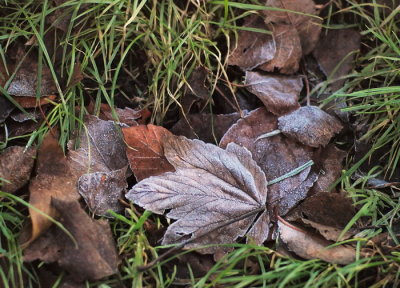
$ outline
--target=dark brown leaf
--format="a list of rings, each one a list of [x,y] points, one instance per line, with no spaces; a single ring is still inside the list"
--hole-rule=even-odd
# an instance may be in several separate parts
[[[360,41],[361,37],[359,32],[353,29],[334,29],[327,32],[328,33],[323,33],[322,36],[314,50],[313,54],[325,75],[331,79],[339,78],[347,74],[351,71],[355,54],[350,53],[360,48]],[[331,84],[331,89],[335,91],[342,87],[345,79],[340,79]],[[337,68],[336,72],[332,76],[332,72]]]
[[[273,26],[273,41],[276,46],[276,51],[273,58],[257,68],[269,72],[273,72],[277,69],[280,73],[287,74],[292,74],[297,72],[299,68],[299,64],[302,54],[300,39],[297,32],[291,25],[282,24],[278,24]]]
[[[60,215],[60,221],[71,234],[76,243],[65,232],[54,226],[29,246],[24,252],[24,260],[29,262],[38,259],[48,263],[57,262],[64,269],[69,272],[74,280],[78,282],[85,280],[96,280],[116,273],[119,260],[109,224],[103,220],[94,220],[90,218],[80,206],[77,201],[65,201],[53,199],[52,204]]]
[[[230,55],[229,54],[228,64],[239,66],[243,70],[250,70],[264,63],[272,60],[276,52],[276,46],[272,36],[266,33],[252,32],[243,30],[239,31],[237,47],[235,47]],[[247,18],[243,26],[259,29],[268,30],[268,26],[264,22],[262,18],[256,15],[254,15]]]
[[[14,109],[15,107],[12,103],[3,96],[1,96],[0,99],[0,123],[3,123]],[[1,87],[1,83],[0,85]]]
[[[228,143],[233,142],[238,144],[248,149],[252,153],[253,158],[265,173],[268,181],[273,180],[287,173],[311,160],[313,152],[310,148],[302,145],[280,134],[270,137],[257,140],[259,136],[277,129],[277,117],[262,107],[251,112],[247,116],[240,120],[229,129],[222,139],[220,145],[222,147],[226,147]],[[306,197],[309,189],[317,179],[317,175],[309,167],[300,173],[292,177],[287,178],[269,187],[268,200],[268,207],[270,211],[277,206],[281,215],[285,215],[289,210]]]
[[[30,196],[29,203],[36,208],[29,208],[32,225],[30,236],[28,243],[35,239],[46,230],[50,227],[52,223],[49,218],[38,212],[37,209],[46,214],[53,218],[57,216],[57,212],[51,205],[51,198],[70,201],[80,199],[76,187],[77,176],[71,172],[68,162],[59,144],[56,136],[49,132],[45,138],[38,151],[37,168],[37,176],[31,180],[29,188],[30,192]]]
[[[184,136],[190,139],[199,139],[205,142],[210,143],[218,143],[222,137],[231,126],[240,118],[240,114],[237,112],[229,114],[220,114],[216,115],[203,113],[199,114],[190,114],[183,117],[171,128],[171,132],[176,135]]]
[[[310,192],[310,194],[316,194],[322,192],[331,192],[330,187],[341,175],[343,165],[341,164],[345,156],[346,158],[346,152],[338,149],[335,145],[331,144],[326,147],[318,150],[315,154],[313,158],[315,162],[320,169],[320,175],[318,179],[315,183]]]
[[[7,180],[10,183],[6,182],[0,183],[0,190],[5,192],[12,193],[16,191],[27,183],[30,177],[31,171],[33,167],[36,154],[36,148],[30,147],[25,150],[25,147],[17,146],[12,146],[5,149],[0,155],[0,178]]]
[[[164,149],[166,157],[176,170],[159,176],[147,178],[134,186],[126,196],[129,200],[155,213],[162,214],[169,209],[167,217],[178,220],[169,226],[163,240],[163,244],[178,243],[191,237],[193,241],[185,246],[187,248],[200,246],[206,244],[234,243],[237,238],[244,236],[253,223],[257,213],[265,209],[267,193],[266,179],[264,174],[251,157],[250,152],[233,143],[225,150],[198,140],[189,140],[183,137],[171,136],[165,139]],[[209,247],[201,251],[205,253],[219,252],[229,249],[226,247]],[[260,243],[260,235],[255,235],[255,242]],[[254,229],[258,231],[262,229]]]
[[[300,12],[300,14],[287,11],[282,11],[266,10],[263,12],[266,16],[265,22],[268,23],[283,24],[290,25],[292,30],[297,31],[301,44],[303,55],[309,54],[314,48],[318,40],[321,29],[322,19],[310,16],[313,15],[317,15],[318,11],[316,10],[314,0],[266,0],[266,6]]]
[[[306,259],[320,259],[330,263],[346,265],[355,261],[356,253],[355,249],[349,246],[341,245],[329,248],[326,247],[333,244],[333,242],[328,241],[319,236],[307,231],[303,230],[292,224],[288,225],[280,221],[278,222],[280,239],[288,246],[288,248],[299,256]]]
[[[340,132],[343,127],[339,120],[323,111],[315,106],[305,106],[281,117],[278,120],[278,128],[287,136],[293,138],[307,146],[316,147],[327,145],[331,139],[335,134]]]
[[[139,125],[137,121],[138,119],[142,117],[142,110],[135,110],[128,107],[123,108],[125,109],[117,108],[115,108],[115,112],[119,122],[125,124],[129,126],[135,126]],[[101,119],[106,120],[114,120],[110,106],[106,104],[101,104],[101,110],[102,114],[100,116]]]
[[[52,101],[56,99],[56,96],[54,95],[49,95],[51,96],[42,97],[38,99],[34,97],[30,96],[24,96],[14,97],[14,100],[19,103],[21,107],[26,108],[34,108],[48,104]]]
[[[210,94],[206,86],[206,82],[208,73],[204,67],[200,67],[195,70],[191,74],[186,87],[185,94],[183,98],[181,103],[184,115],[189,114],[192,107],[195,103],[199,104],[198,111],[202,111],[201,110],[207,102]]]
[[[126,156],[128,157],[130,166],[138,182],[139,181],[148,177],[159,175],[166,172],[174,170],[172,165],[169,163],[164,155],[164,141],[171,133],[163,127],[149,124],[151,125],[142,125],[134,127],[124,128],[122,130],[127,145],[126,152]]]
[[[301,77],[295,76],[287,76],[279,75],[263,74],[256,72],[246,72],[246,77],[245,84],[248,85],[246,89],[257,96],[267,108],[271,112],[276,115],[281,115],[299,108],[298,97],[303,87]]]

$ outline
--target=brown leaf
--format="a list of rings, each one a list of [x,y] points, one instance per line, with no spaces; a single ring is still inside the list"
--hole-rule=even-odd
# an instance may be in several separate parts
[[[309,232],[303,230],[292,224],[288,225],[278,220],[279,231],[281,240],[288,246],[288,248],[299,256],[306,259],[320,259],[330,263],[346,265],[355,261],[356,252],[355,249],[349,246],[341,245],[329,248],[325,248],[333,243]]]
[[[21,65],[17,71],[7,90],[10,95],[19,96],[24,96],[35,97],[38,83],[38,64],[36,59],[32,56],[28,55],[23,62],[19,64]],[[57,89],[52,76],[50,69],[44,64],[41,72],[42,76],[40,88],[40,96],[49,96],[57,94]]]
[[[190,139],[199,139],[205,142],[210,143],[218,143],[222,137],[231,126],[240,118],[240,114],[237,112],[229,114],[216,114],[218,115],[204,113],[198,114],[190,114],[183,117],[172,127],[170,131],[175,135],[184,136]]]
[[[300,14],[287,11],[282,11],[266,10],[262,12],[266,15],[265,23],[285,24],[290,25],[292,30],[297,31],[301,44],[303,55],[307,55],[314,49],[319,37],[321,29],[322,19],[310,16],[308,15],[318,15],[318,11],[316,10],[314,0],[266,0],[266,6],[300,12]]]
[[[184,114],[189,114],[192,107],[195,103],[199,104],[198,110],[201,111],[201,110],[207,102],[210,94],[207,87],[206,88],[206,83],[208,72],[204,67],[199,67],[193,71],[188,80],[188,84],[187,84],[183,98],[181,103]]]
[[[178,243],[190,237],[193,241],[185,248],[196,247],[207,244],[232,243],[239,237],[243,237],[251,226],[258,212],[264,210],[267,193],[266,180],[264,174],[251,157],[250,152],[233,143],[224,150],[214,145],[197,140],[189,140],[183,137],[170,136],[166,138],[164,146],[165,156],[177,171],[145,179],[134,186],[125,197],[143,207],[157,214],[163,214],[165,210],[169,210],[167,217],[178,220],[170,225],[163,239],[163,244]],[[210,247],[202,249],[202,253],[211,253],[225,251],[228,247]]]
[[[142,125],[134,127],[124,128],[122,130],[127,145],[126,156],[128,157],[130,166],[138,182],[139,181],[148,177],[159,175],[166,172],[174,170],[172,165],[168,161],[164,155],[164,141],[171,133],[163,127],[149,124],[151,125]]]
[[[226,147],[228,143],[233,142],[238,144],[248,149],[252,153],[253,158],[265,173],[268,181],[273,180],[287,173],[311,160],[313,152],[310,148],[302,145],[280,134],[270,137],[257,140],[259,136],[277,129],[277,117],[262,107],[251,112],[247,116],[240,120],[229,129],[222,139],[220,145],[222,147]],[[280,215],[284,215],[300,201],[306,197],[309,189],[317,179],[317,175],[309,167],[296,175],[285,179],[269,187],[268,200],[268,207],[270,211],[276,206],[278,206]]]
[[[4,97],[0,97],[0,123],[3,123],[14,109],[15,107],[11,102]],[[2,86],[1,84],[0,82],[0,86]]]
[[[101,120],[93,116],[87,116],[85,122],[86,130],[82,130],[81,135],[69,143],[69,164],[72,170],[79,177],[79,193],[82,195],[91,211],[99,215],[105,215],[105,212],[109,209],[119,212],[123,209],[119,200],[125,192],[127,186],[126,177],[126,170],[128,163],[125,153],[125,145],[122,138],[121,132],[114,122]],[[80,148],[76,150],[72,150],[75,141],[80,143]]]
[[[340,176],[342,171],[342,162],[347,153],[335,147],[335,145],[331,144],[326,147],[318,150],[315,154],[313,158],[315,163],[319,166],[321,170],[320,175],[318,179],[315,183],[310,192],[310,194],[316,194],[322,192],[331,192],[330,187]]]
[[[335,79],[348,74],[351,71],[355,54],[348,55],[352,52],[360,48],[360,43],[361,37],[359,32],[353,29],[341,29],[328,30],[327,33],[323,33],[321,38],[318,43],[313,52],[314,56],[318,62],[321,69],[328,78]],[[332,91],[335,91],[342,87],[346,79],[341,79],[331,84]],[[332,75],[331,75],[335,68],[337,68],[336,72]]]
[[[49,228],[52,222],[36,210],[37,209],[46,214],[51,217],[56,217],[57,213],[51,205],[51,198],[70,201],[80,199],[76,187],[77,176],[72,173],[70,169],[66,158],[59,144],[56,136],[49,132],[43,141],[38,151],[37,168],[37,176],[32,179],[29,187],[30,193],[29,203],[36,208],[29,208],[32,225],[32,229],[28,243],[36,238]]]
[[[9,193],[13,193],[28,183],[36,154],[36,148],[30,147],[25,150],[25,147],[17,146],[12,146],[5,149],[0,155],[0,178],[7,180],[10,183],[6,182],[0,183],[0,190]]]
[[[246,72],[246,77],[245,84],[248,85],[246,89],[257,96],[263,103],[269,111],[276,115],[281,115],[299,108],[298,97],[303,87],[301,77],[295,76],[287,76],[279,75],[263,74],[256,72]]]
[[[14,100],[19,103],[21,107],[26,108],[34,108],[45,105],[50,103],[56,99],[56,96],[54,95],[49,95],[51,96],[43,97],[42,97],[38,99],[34,97],[30,96],[22,96],[14,97]]]
[[[48,263],[57,262],[59,266],[69,272],[74,280],[78,282],[85,280],[96,280],[116,273],[119,260],[109,224],[103,220],[94,220],[90,218],[80,206],[77,201],[66,201],[53,199],[52,204],[60,215],[60,221],[71,234],[76,243],[65,232],[54,226],[24,250],[24,260],[30,262],[38,259]]]
[[[276,52],[275,42],[270,34],[240,30],[238,34],[238,40],[237,47],[234,48],[228,59],[228,64],[239,66],[243,70],[251,70],[260,65],[273,59]],[[269,30],[267,25],[264,22],[262,18],[256,15],[253,15],[245,19],[244,27],[248,27]]]
[[[273,72],[276,68],[280,73],[287,74],[292,74],[297,72],[299,68],[299,64],[302,54],[300,39],[296,30],[290,25],[283,24],[273,25],[273,41],[276,46],[276,51],[273,58],[257,68],[269,72]]]
[[[80,177],[78,183],[79,193],[82,195],[91,211],[97,215],[104,216],[109,216],[106,210],[111,210],[117,213],[122,213],[124,207],[117,199],[123,199],[127,188],[128,187],[126,179],[127,166],[124,168],[108,172],[97,172],[89,174],[85,174]]]
[[[118,118],[119,123],[121,123],[125,124],[129,126],[135,126],[139,125],[137,121],[138,119],[142,117],[142,110],[135,110],[128,107],[123,108],[125,109],[117,108],[115,108],[115,111]],[[111,109],[109,105],[103,103],[102,105],[101,103],[101,110],[102,114],[100,116],[101,119],[106,120],[114,120]]]
[[[287,136],[293,138],[307,146],[316,147],[327,145],[334,134],[339,133],[343,127],[339,120],[323,111],[315,106],[305,106],[281,117],[278,120],[278,128]]]

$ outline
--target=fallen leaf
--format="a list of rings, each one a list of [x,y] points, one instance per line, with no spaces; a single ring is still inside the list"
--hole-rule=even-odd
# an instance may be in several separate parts
[[[323,33],[321,38],[318,43],[313,52],[314,56],[318,62],[321,69],[329,79],[336,79],[346,75],[350,72],[353,66],[353,62],[355,55],[354,53],[350,55],[350,53],[360,48],[360,43],[361,37],[359,31],[352,29],[333,29]],[[342,87],[346,79],[339,79],[330,85],[333,92]]]
[[[25,185],[29,181],[32,169],[34,164],[34,160],[36,155],[36,149],[32,147],[27,148],[19,146],[12,146],[5,149],[0,155],[0,178],[7,180],[10,183],[6,182],[0,183],[0,190],[5,192],[12,193],[16,191]]]
[[[3,123],[8,117],[15,107],[11,102],[4,97],[0,97],[0,123]]]
[[[263,12],[266,17],[265,22],[267,23],[282,24],[290,25],[292,30],[296,31],[301,42],[301,44],[303,55],[309,54],[314,48],[319,38],[321,29],[322,19],[320,18],[310,16],[319,14],[313,0],[266,0],[266,6],[271,7],[289,10],[290,11],[264,10]],[[300,12],[301,13],[293,13],[289,11]]]
[[[186,117],[182,117],[170,130],[173,134],[186,137],[190,139],[199,139],[205,142],[210,143],[218,143],[223,136],[230,127],[240,118],[240,114],[237,112],[229,114],[215,114],[217,115],[207,113],[193,114],[186,115]],[[244,111],[245,113],[248,111]]]
[[[125,124],[129,126],[135,126],[139,125],[137,121],[138,119],[142,117],[142,110],[135,110],[128,107],[123,108],[125,109],[117,108],[115,108],[115,112],[118,118],[119,123],[121,123]],[[102,105],[101,103],[101,113],[100,118],[104,120],[114,120],[111,109],[109,105],[103,103]]]
[[[277,69],[280,73],[287,74],[292,74],[297,72],[299,68],[299,64],[302,54],[300,39],[296,30],[290,25],[283,24],[273,25],[273,41],[276,46],[276,51],[273,58],[258,67],[260,69],[269,72],[273,72]]]
[[[121,212],[123,208],[119,201],[123,196],[127,187],[127,181],[126,183],[128,161],[125,154],[125,145],[122,138],[122,133],[113,121],[105,121],[93,116],[87,116],[85,122],[86,130],[82,130],[82,132],[75,140],[68,143],[69,151],[69,164],[72,171],[79,177],[79,192],[85,200],[90,210],[97,215],[106,215],[106,211],[110,209],[116,212]],[[81,146],[75,150],[72,149],[77,141]]]
[[[207,102],[210,94],[207,87],[206,88],[206,83],[208,72],[204,67],[199,67],[193,71],[188,80],[188,82],[185,88],[185,93],[183,97],[181,102],[183,113],[184,115],[189,114],[191,109],[193,105],[197,103],[199,107],[198,106],[198,111],[201,111],[204,106]]]
[[[245,83],[248,91],[254,94],[260,99],[270,112],[276,115],[282,115],[299,108],[298,97],[303,87],[301,77],[297,76],[288,76],[280,75],[262,74],[258,72],[251,72],[247,71]]]
[[[323,111],[315,106],[305,106],[278,118],[278,128],[287,136],[295,139],[305,145],[312,147],[326,146],[333,136],[341,131],[343,127],[339,120]]]
[[[306,199],[289,213],[285,218],[290,221],[300,221],[316,229],[323,236],[328,240],[332,240],[336,241],[346,226],[355,215],[356,213],[352,200],[342,193],[319,193]],[[350,238],[350,236],[355,234],[353,229],[351,229],[342,240]]]
[[[68,271],[76,282],[80,282],[84,280],[97,280],[111,275],[117,272],[118,262],[119,262],[118,255],[109,225],[105,220],[94,220],[90,218],[80,206],[77,201],[66,201],[53,199],[52,204],[60,215],[59,222],[70,232],[73,239],[58,227],[54,226],[39,238],[34,241],[28,248],[24,250],[24,261],[29,262],[39,259],[47,263],[57,262],[59,266]]]
[[[52,95],[48,96],[42,97],[38,99],[34,97],[30,96],[24,96],[14,97],[14,100],[19,103],[21,107],[26,108],[34,108],[45,105],[50,103],[56,99],[56,97],[55,95]]]
[[[238,40],[237,45],[230,54],[228,60],[228,64],[239,66],[243,70],[251,70],[264,63],[273,59],[276,51],[276,46],[272,36],[265,33],[240,30],[238,34]],[[244,26],[247,27],[261,29],[269,31],[268,26],[264,22],[262,18],[256,15],[252,15],[246,19]]]
[[[189,140],[183,137],[170,136],[164,140],[164,155],[177,171],[145,179],[137,184],[127,193],[126,197],[133,202],[157,214],[163,214],[166,210],[170,210],[166,216],[177,221],[169,226],[163,238],[163,244],[179,243],[190,238],[192,242],[184,246],[187,248],[196,247],[207,244],[234,243],[237,238],[244,236],[253,223],[257,214],[265,209],[267,193],[266,179],[264,174],[251,157],[250,152],[233,143],[224,150],[214,145],[197,140]],[[229,247],[208,247],[203,249],[201,253],[216,253],[217,257]]]
[[[91,211],[97,215],[104,216],[110,216],[106,211],[111,210],[117,213],[122,213],[124,208],[122,204],[116,200],[123,199],[128,186],[126,180],[127,166],[124,168],[108,172],[97,172],[89,174],[85,174],[80,177],[78,183],[79,192],[85,200]]]
[[[29,239],[26,244],[30,243],[51,226],[52,222],[46,217],[37,211],[38,210],[47,215],[53,218],[57,216],[57,211],[51,206],[51,199],[69,200],[70,201],[80,199],[76,187],[77,176],[71,172],[67,159],[58,143],[57,136],[49,132],[43,141],[38,151],[37,168],[36,172],[37,176],[31,180],[29,188],[30,194],[29,203],[36,208],[29,208],[29,212],[31,217],[32,227]]]
[[[253,158],[265,173],[268,181],[273,180],[299,167],[312,159],[313,151],[308,147],[302,145],[288,138],[281,134],[257,140],[259,136],[277,129],[277,117],[264,108],[260,108],[250,112],[247,116],[240,120],[230,128],[221,140],[220,147],[226,147],[228,143],[233,142],[248,149],[252,153]],[[300,173],[269,186],[268,201],[268,210],[271,211],[278,206],[280,215],[284,215],[300,201],[306,197],[309,189],[317,179],[317,174],[308,167]]]
[[[320,174],[318,179],[315,183],[310,192],[310,194],[316,194],[322,192],[331,192],[330,187],[341,175],[343,165],[342,164],[343,159],[345,158],[347,153],[335,147],[335,145],[331,144],[324,148],[320,148],[314,155],[313,158],[316,166],[320,168]]]
[[[149,124],[151,125],[143,125],[132,127],[122,129],[125,141],[128,147],[126,149],[126,155],[129,161],[130,166],[138,182],[139,181],[148,177],[162,174],[162,173],[174,170],[172,165],[168,161],[164,155],[164,142],[171,133],[163,127]]]
[[[10,114],[10,118],[15,121],[21,123],[32,120],[36,120],[35,121],[42,119],[40,118],[43,118],[43,113],[42,115],[41,111],[34,109],[26,109],[27,114],[23,112],[18,110],[19,111],[14,111],[14,112]]]
[[[355,249],[349,246],[342,245],[326,248],[326,247],[335,243],[324,239],[307,231],[300,229],[299,227],[292,224],[288,225],[280,221],[278,221],[280,239],[288,246],[289,250],[294,252],[299,256],[305,259],[320,259],[330,263],[346,265],[355,261],[356,253]]]

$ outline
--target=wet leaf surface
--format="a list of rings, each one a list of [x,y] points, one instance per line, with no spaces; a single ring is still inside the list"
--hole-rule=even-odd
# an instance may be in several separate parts
[[[343,127],[339,120],[323,111],[315,106],[304,106],[286,115],[282,116],[278,119],[278,127],[284,134],[296,140],[305,145],[312,147],[326,146],[333,136],[341,131]]]
[[[170,131],[175,135],[184,136],[190,139],[198,139],[208,143],[218,143],[226,132],[240,117],[239,113],[235,112],[230,114],[210,114],[206,113],[196,114],[190,114],[183,117],[172,127]]]
[[[292,224],[288,225],[280,221],[278,223],[281,240],[288,246],[289,250],[294,252],[299,256],[305,259],[321,259],[330,263],[345,265],[355,261],[356,253],[355,249],[349,246],[341,245],[329,248],[326,247],[333,244],[333,242],[328,241],[321,237],[310,232],[300,229],[299,227]]]
[[[56,209],[60,216],[59,220],[70,233],[74,240],[58,227],[54,226],[29,246],[24,252],[24,260],[30,262],[37,259],[41,260],[47,263],[57,262],[59,266],[63,268],[70,273],[72,278],[77,282],[85,280],[97,280],[116,273],[119,261],[117,252],[109,224],[103,220],[92,220],[81,207],[77,201],[68,201],[53,199],[52,206]]]
[[[231,142],[236,143],[248,149],[252,154],[253,158],[265,173],[268,181],[273,180],[283,175],[304,164],[312,159],[313,151],[308,147],[302,145],[280,134],[263,139],[257,140],[259,136],[277,129],[277,117],[264,108],[260,108],[253,111],[230,128],[221,140],[220,146],[225,147]],[[296,175],[269,186],[268,203],[269,210],[273,211],[275,207],[279,207],[279,211],[280,215],[284,215],[300,201],[306,197],[309,189],[317,179],[317,174],[312,171],[310,167]]]
[[[258,97],[269,111],[276,115],[281,115],[299,108],[298,97],[303,87],[301,78],[297,76],[288,76],[268,74],[262,74],[258,72],[246,72],[246,76],[245,85],[250,85],[245,88]]]
[[[159,176],[147,178],[134,186],[126,196],[131,201],[155,213],[162,214],[168,209],[167,217],[178,220],[169,226],[163,240],[164,244],[178,243],[191,237],[193,241],[185,246],[187,248],[200,246],[205,244],[234,243],[237,238],[244,236],[254,220],[257,213],[264,209],[267,195],[266,179],[264,174],[251,157],[250,152],[234,144],[229,145],[226,151],[215,146],[198,140],[189,140],[183,137],[170,136],[165,140],[164,149],[166,157],[176,170]],[[208,247],[200,250],[204,253],[220,253],[227,248]]]
[[[17,146],[11,146],[2,151],[0,155],[0,177],[10,182],[3,182],[0,186],[0,190],[9,193],[13,193],[28,183],[34,163],[35,158],[36,154],[36,149],[32,147],[27,148],[25,152],[25,147]]]
[[[173,166],[168,161],[164,155],[164,142],[171,133],[163,127],[149,124],[151,125],[142,125],[134,127],[124,128],[122,130],[127,147],[126,151],[126,155],[129,160],[129,164],[137,180],[138,181],[153,176],[159,175],[165,172],[174,171]]]

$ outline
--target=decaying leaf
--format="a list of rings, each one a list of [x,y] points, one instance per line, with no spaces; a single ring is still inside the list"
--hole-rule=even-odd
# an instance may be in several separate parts
[[[70,201],[80,199],[76,187],[77,176],[71,171],[67,159],[58,143],[57,136],[49,132],[45,138],[38,151],[37,168],[37,176],[31,180],[29,188],[30,194],[29,203],[36,208],[29,208],[32,224],[32,228],[28,243],[35,239],[46,230],[49,228],[52,222],[42,214],[37,211],[37,209],[46,214],[51,217],[56,217],[57,213],[51,204],[51,199],[56,199]]]
[[[31,171],[33,167],[36,154],[36,148],[30,147],[25,150],[25,147],[17,146],[12,146],[5,149],[0,155],[0,178],[7,180],[7,182],[0,183],[0,190],[5,192],[12,193],[16,191],[27,183],[30,177]]]
[[[24,260],[30,262],[39,259],[48,263],[57,262],[59,266],[69,272],[74,280],[78,282],[85,280],[95,280],[112,275],[117,272],[118,261],[118,255],[109,225],[105,220],[92,220],[81,207],[77,201],[67,201],[52,199],[52,206],[56,209],[60,216],[59,220],[71,234],[72,238],[59,228],[54,226],[44,234],[33,242],[28,248],[24,250]]]
[[[206,83],[208,72],[204,67],[199,67],[193,71],[188,80],[188,83],[181,103],[184,115],[189,114],[192,107],[195,103],[199,103],[199,112],[203,106],[206,104],[210,93],[209,92],[207,86],[206,88]]]
[[[287,136],[293,138],[307,146],[316,147],[327,145],[331,139],[335,134],[340,132],[343,127],[342,126],[339,120],[323,111],[315,106],[304,106],[290,113],[280,117],[278,120],[278,128]]]
[[[266,16],[265,23],[283,24],[290,25],[292,29],[296,31],[301,42],[301,46],[303,55],[310,53],[314,48],[319,38],[321,28],[322,18],[312,17],[312,15],[317,15],[318,11],[316,10],[314,0],[266,0],[266,6],[277,8],[285,9],[290,11],[264,10],[263,12]],[[301,12],[299,13],[294,13],[289,11]]]
[[[303,230],[292,224],[289,225],[278,220],[279,231],[281,240],[288,246],[288,248],[299,256],[306,259],[320,259],[330,263],[345,265],[349,263],[354,262],[356,254],[355,249],[349,246],[342,245],[326,248],[334,243],[326,240],[319,236],[307,231]]]
[[[341,164],[345,156],[346,158],[346,152],[339,149],[333,144],[330,144],[324,148],[320,148],[314,155],[313,159],[316,164],[316,166],[320,168],[320,174],[318,179],[315,183],[310,192],[310,194],[316,194],[322,192],[330,192],[331,185],[340,177],[342,170],[343,165]]]
[[[82,175],[79,179],[78,184],[79,192],[83,197],[93,213],[97,215],[106,216],[108,215],[107,210],[111,210],[118,213],[122,213],[124,208],[118,199],[123,199],[128,185],[126,180],[127,166],[123,167],[125,168],[107,172],[98,172]]]
[[[190,139],[198,139],[208,143],[212,143],[219,142],[228,129],[240,118],[240,114],[237,112],[227,114],[208,114],[210,113],[192,114],[186,115],[186,117],[182,117],[170,130],[173,134],[186,137]],[[245,113],[248,111],[244,111]]]
[[[148,177],[162,174],[162,173],[174,170],[172,165],[168,161],[164,155],[164,142],[171,133],[163,127],[149,124],[151,125],[143,125],[132,127],[122,129],[125,141],[128,147],[126,149],[126,155],[129,161],[130,166],[138,182],[139,181]]]
[[[245,83],[247,85],[246,89],[257,96],[267,108],[271,112],[276,115],[281,115],[299,108],[298,97],[303,87],[303,84],[301,78],[297,76],[287,76],[279,75],[263,74],[256,72],[251,72],[247,71]]]
[[[240,120],[230,128],[221,140],[220,147],[225,147],[231,142],[236,143],[248,149],[252,153],[253,158],[265,173],[268,181],[273,180],[283,175],[304,164],[312,159],[313,151],[308,147],[302,145],[288,138],[281,134],[257,140],[259,136],[277,129],[277,117],[264,108],[260,108],[250,112],[247,116]],[[268,207],[270,211],[275,207],[279,207],[279,211],[280,215],[284,215],[300,201],[306,197],[309,189],[317,179],[317,174],[308,167],[300,173],[292,177],[287,178],[270,186],[268,196]]]
[[[269,34],[258,32],[243,31],[239,31],[237,47],[235,47],[230,55],[229,54],[228,64],[239,66],[243,70],[251,70],[260,65],[273,59],[276,51],[276,46],[272,36]],[[262,18],[256,15],[254,15],[247,18],[244,24],[244,26],[268,31],[269,30]]]
[[[14,109],[15,107],[11,102],[4,97],[0,97],[0,123],[3,123]]]
[[[183,137],[170,136],[165,139],[164,148],[165,156],[174,167],[176,171],[145,179],[134,186],[126,196],[131,201],[157,214],[163,214],[165,210],[169,210],[167,217],[178,220],[170,225],[164,236],[163,244],[179,243],[190,238],[194,241],[185,246],[186,248],[195,247],[206,244],[234,243],[237,238],[244,236],[253,223],[257,214],[265,209],[267,190],[265,175],[252,158],[250,152],[233,143],[224,150],[214,145],[197,140],[190,140]],[[211,253],[225,251],[227,247],[210,247],[204,249],[202,253]],[[255,242],[260,242],[259,235],[255,235]]]
[[[121,171],[125,171],[128,163],[125,153],[125,147],[120,130],[113,121],[105,121],[93,116],[87,116],[85,123],[86,129],[73,141],[68,144],[69,148],[69,164],[72,170],[79,177],[79,192],[84,198],[90,209],[99,215],[103,215],[106,210],[111,209],[117,212],[123,208],[118,201],[124,193],[127,186],[126,181],[126,174]],[[73,150],[74,143],[80,142],[80,149]]]
[[[353,29],[334,29],[332,30],[328,30],[327,33],[323,33],[322,36],[314,50],[313,54],[325,75],[331,79],[335,79],[348,74],[352,68],[352,63],[355,55],[350,53],[359,49],[361,37],[359,32]],[[331,84],[331,89],[335,91],[342,87],[345,79],[340,79]],[[336,69],[337,69],[333,75],[330,74]]]
[[[273,25],[273,41],[276,46],[276,51],[273,58],[258,67],[260,69],[265,71],[272,72],[276,70],[284,74],[292,74],[297,72],[299,68],[299,64],[302,54],[300,39],[296,30],[290,25],[283,24]]]
[[[139,125],[137,121],[138,119],[142,117],[142,111],[138,110],[135,110],[128,107],[123,108],[125,109],[117,108],[115,108],[115,111],[118,118],[119,123],[121,123],[125,124],[129,126],[135,126]],[[102,114],[100,116],[101,119],[106,120],[114,120],[111,109],[109,105],[103,103],[102,105],[101,103],[101,110]]]
[[[30,96],[23,96],[15,97],[15,99],[14,100],[19,103],[20,106],[24,108],[34,108],[48,104],[52,101],[56,99],[56,97],[55,95],[51,95],[49,96],[45,96],[38,99],[34,97]]]

